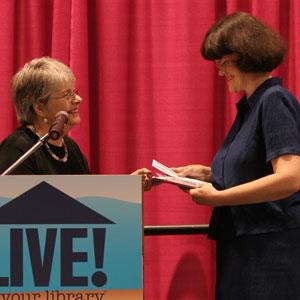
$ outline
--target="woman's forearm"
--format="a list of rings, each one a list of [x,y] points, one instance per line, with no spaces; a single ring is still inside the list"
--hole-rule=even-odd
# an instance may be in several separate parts
[[[250,182],[242,184],[223,190],[217,190],[210,184],[205,184],[198,188],[189,190],[189,192],[196,203],[213,206],[252,204],[273,201],[285,198],[297,192],[300,188],[300,156],[296,155],[285,155],[272,160],[272,164],[274,173]]]
[[[285,174],[272,174],[251,182],[239,185],[222,191],[218,191],[214,200],[220,205],[233,205],[250,204],[273,201],[285,198],[298,191],[300,187],[299,186],[299,178],[293,174],[289,175]]]

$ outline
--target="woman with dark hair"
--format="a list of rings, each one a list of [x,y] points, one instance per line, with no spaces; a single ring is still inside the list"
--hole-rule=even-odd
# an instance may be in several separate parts
[[[281,79],[272,77],[270,72],[282,62],[286,51],[286,46],[280,37],[258,19],[244,12],[236,12],[217,21],[206,34],[201,51],[204,58],[215,62],[220,76],[226,77],[230,92],[243,92],[244,96],[237,102],[237,116],[223,144],[215,156],[211,167],[199,165],[190,165],[173,169],[180,175],[196,178],[207,182],[197,188],[188,190],[195,203],[214,206],[209,231],[209,237],[216,240],[217,256],[216,300],[273,300],[300,299],[300,123],[300,110],[298,100],[281,85]]]

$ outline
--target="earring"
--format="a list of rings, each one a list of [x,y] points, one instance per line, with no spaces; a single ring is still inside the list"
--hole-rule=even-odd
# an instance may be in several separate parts
[[[46,125],[48,123],[48,119],[45,117],[44,119],[43,117],[43,121]]]

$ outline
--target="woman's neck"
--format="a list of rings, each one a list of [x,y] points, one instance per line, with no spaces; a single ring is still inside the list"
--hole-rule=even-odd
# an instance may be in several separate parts
[[[40,137],[41,137],[48,133],[49,131],[50,126],[46,123],[39,123],[35,122],[32,126],[33,127],[33,131]],[[62,146],[64,142],[63,141],[63,136],[62,136],[56,140],[49,139],[47,142],[54,145],[58,146]]]
[[[249,98],[260,85],[264,82],[272,77],[269,72],[265,73],[247,73],[247,77],[245,81],[246,82],[245,87],[245,91],[244,89],[247,98]]]

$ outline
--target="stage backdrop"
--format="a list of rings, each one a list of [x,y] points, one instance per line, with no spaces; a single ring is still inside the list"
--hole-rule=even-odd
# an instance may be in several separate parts
[[[218,0],[67,0],[0,0],[0,69],[1,73],[0,90],[0,141],[18,126],[11,100],[10,88],[12,75],[29,59],[46,55],[56,58],[71,66],[77,78],[77,86],[84,101],[81,106],[82,123],[72,131],[71,136],[77,140],[88,159],[93,173],[112,174],[128,173],[139,167],[150,167],[153,158],[170,166],[177,166],[194,163],[209,164],[228,129],[235,114],[237,96],[229,97],[223,77],[219,78],[214,63],[202,60],[199,51],[205,32],[218,17],[237,10],[251,12],[279,31],[289,44],[289,52],[283,65],[276,73],[283,77],[285,85],[300,99],[300,0]],[[191,300],[195,299],[212,300],[214,293],[214,243],[207,240],[205,236],[188,236],[146,237],[144,259],[145,300]],[[144,224],[176,224],[207,223],[212,209],[194,204],[189,197],[175,187],[165,184],[147,193],[144,197]]]

